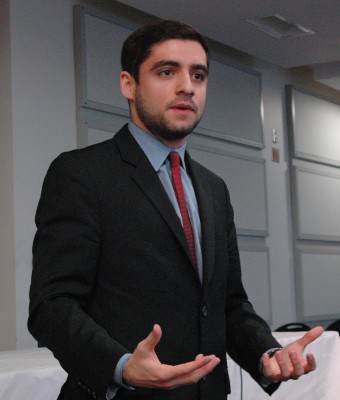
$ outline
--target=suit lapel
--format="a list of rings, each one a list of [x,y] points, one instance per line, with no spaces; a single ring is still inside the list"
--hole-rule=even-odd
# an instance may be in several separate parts
[[[117,144],[123,161],[133,165],[135,168],[131,176],[135,182],[145,194],[151,203],[152,203],[182,246],[189,259],[191,259],[189,250],[183,229],[180,221],[159,179],[155,171],[147,158],[135,140],[126,126],[125,126],[115,135],[114,140]]]
[[[195,164],[191,159],[188,153],[186,155],[186,164],[193,183],[198,204],[202,230],[202,246],[203,268],[203,282],[204,290],[207,290],[212,276],[214,266],[215,254],[215,217],[213,207],[213,197],[208,183],[204,178]]]

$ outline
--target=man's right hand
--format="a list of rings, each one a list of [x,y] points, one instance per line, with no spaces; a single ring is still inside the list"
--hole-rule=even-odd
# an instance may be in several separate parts
[[[214,355],[205,356],[201,354],[197,355],[194,361],[176,365],[174,366],[161,363],[154,349],[160,341],[162,336],[161,326],[155,324],[151,332],[148,337],[139,343],[132,355],[125,365],[123,372],[123,378],[126,384],[135,387],[152,388],[173,389],[182,386],[196,383],[212,371],[219,363],[221,360]]]

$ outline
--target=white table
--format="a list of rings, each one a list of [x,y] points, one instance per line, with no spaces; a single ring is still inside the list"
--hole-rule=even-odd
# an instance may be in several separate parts
[[[33,349],[0,352],[0,400],[56,400],[62,385],[66,379],[67,374],[60,366],[59,362],[55,359],[50,351],[45,348],[37,348]]]
[[[318,370],[295,381],[290,381],[282,384],[278,391],[271,398],[258,386],[246,372],[242,371],[232,360],[228,360],[232,389],[232,393],[228,400],[321,400],[340,400],[340,343],[339,334],[335,332],[325,332],[320,338],[309,346],[308,350],[315,353],[318,364]],[[66,374],[49,350],[43,348],[34,349],[0,352],[0,400],[56,400],[61,386],[66,378]],[[285,345],[299,337],[303,334],[299,333],[278,333],[274,334],[281,344]],[[241,386],[240,371],[242,375],[242,391]]]

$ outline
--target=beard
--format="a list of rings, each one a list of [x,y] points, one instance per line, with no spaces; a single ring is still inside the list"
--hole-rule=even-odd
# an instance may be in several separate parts
[[[164,115],[158,114],[152,114],[146,109],[144,100],[140,95],[136,94],[135,101],[135,105],[138,116],[148,130],[157,138],[166,140],[170,142],[174,142],[184,138],[190,134],[196,127],[200,121],[201,115],[194,121],[180,127],[174,122],[169,121]],[[192,103],[192,100],[182,95],[181,100],[183,100]]]

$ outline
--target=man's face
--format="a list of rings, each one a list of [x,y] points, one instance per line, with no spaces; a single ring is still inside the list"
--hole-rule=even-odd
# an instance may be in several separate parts
[[[130,100],[131,119],[135,124],[172,147],[177,147],[182,145],[186,136],[193,131],[201,119],[205,105],[208,71],[206,54],[202,46],[197,41],[174,39],[170,39],[153,46],[149,57],[141,64],[139,74],[139,83],[135,82],[131,75],[123,71],[121,77],[123,94]]]

